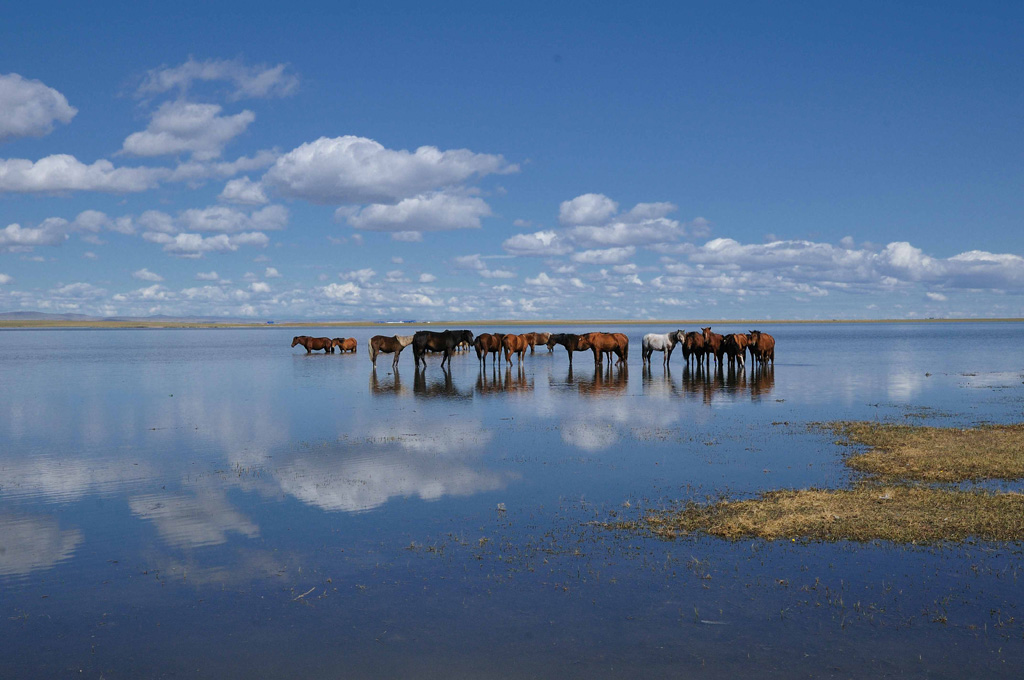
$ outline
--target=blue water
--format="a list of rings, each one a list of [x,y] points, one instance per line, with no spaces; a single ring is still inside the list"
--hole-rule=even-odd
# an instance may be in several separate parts
[[[329,355],[288,348],[293,334],[340,335],[340,330],[21,330],[0,332],[0,678],[27,677],[637,677],[834,676],[1019,677],[1024,651],[1020,590],[1021,546],[985,543],[943,547],[747,542],[696,537],[667,542],[610,532],[594,524],[683,501],[787,487],[837,487],[854,481],[832,436],[807,424],[836,419],[875,419],[945,425],[1024,421],[1024,324],[765,325],[778,341],[774,370],[686,372],[678,350],[666,372],[657,353],[650,371],[641,366],[640,336],[673,329],[624,327],[632,344],[628,367],[595,369],[589,353],[576,355],[571,372],[563,348],[527,355],[522,367],[480,369],[474,354],[456,356],[448,373],[434,356],[417,372],[407,348],[395,373],[386,354],[371,371],[364,343],[380,329],[355,329],[359,352]]]

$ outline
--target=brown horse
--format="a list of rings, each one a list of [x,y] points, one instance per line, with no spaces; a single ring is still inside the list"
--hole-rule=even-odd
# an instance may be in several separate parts
[[[473,333],[469,330],[446,330],[442,332],[426,331],[416,332],[412,343],[415,363],[418,367],[420,361],[426,367],[425,351],[444,352],[441,364],[443,369],[446,363],[450,364],[451,355],[457,346],[464,341],[472,345],[474,341]]]
[[[683,344],[683,356],[688,368],[690,364],[690,355],[695,357],[698,368],[702,366],[705,352],[705,344],[703,334],[695,332],[686,332]]]
[[[479,362],[486,366],[486,359],[489,353],[492,357],[492,361],[500,361],[501,353],[501,341],[505,334],[498,334],[482,333],[475,338],[474,345]]]
[[[324,337],[316,338],[308,336],[297,336],[293,338],[291,346],[302,345],[306,350],[308,354],[315,350],[322,350],[326,353],[333,353],[333,342],[331,338]]]
[[[378,354],[383,353],[394,353],[393,366],[397,366],[401,351],[412,342],[413,336],[389,336],[376,335],[371,338],[368,345],[368,349],[371,361],[375,367]]]
[[[724,337],[722,345],[722,349],[724,353],[728,358],[728,365],[730,369],[734,367],[737,360],[741,368],[745,366],[745,357],[747,345],[747,336],[743,334],[729,334]]]
[[[759,364],[764,365],[770,362],[774,366],[774,361],[775,339],[770,335],[757,330],[752,330],[747,334],[748,348],[752,356]]]
[[[550,353],[556,345],[561,345],[567,350],[569,358],[569,366],[572,367],[573,352],[580,351],[579,344],[579,336],[575,334],[557,333],[559,334],[551,334],[546,343]]]
[[[551,333],[531,332],[529,333],[523,334],[527,339],[528,345],[531,353],[533,355],[535,346],[536,345],[546,344],[550,338]]]
[[[502,340],[502,345],[505,355],[505,359],[507,363],[511,364],[511,358],[512,354],[518,355],[518,363],[522,364],[523,358],[526,350],[529,345],[529,340],[526,334],[520,335],[506,334]]]
[[[708,367],[710,368],[712,355],[714,358],[716,365],[721,366],[723,350],[722,345],[724,338],[721,334],[711,333],[711,327],[701,328],[705,343],[705,355]]]
[[[624,334],[618,333],[592,332],[580,336],[578,346],[579,350],[593,350],[595,365],[602,364],[606,354],[610,360],[613,353],[618,357],[617,366],[628,360],[628,339]]]
[[[357,342],[355,338],[334,338],[332,341],[333,347],[338,347],[340,352],[345,353],[349,352],[354,353],[356,352]]]

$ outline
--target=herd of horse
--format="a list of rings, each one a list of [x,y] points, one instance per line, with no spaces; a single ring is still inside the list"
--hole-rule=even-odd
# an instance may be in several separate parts
[[[416,367],[426,366],[426,352],[442,353],[441,367],[450,366],[451,355],[474,348],[480,365],[486,366],[487,357],[499,365],[503,359],[511,366],[513,355],[521,365],[528,348],[532,355],[537,345],[545,345],[551,353],[557,345],[567,350],[570,368],[574,352],[592,352],[595,365],[603,365],[605,360],[622,366],[628,363],[629,339],[624,333],[591,332],[582,334],[535,332],[520,334],[482,333],[476,336],[469,330],[447,330],[443,331],[421,331],[405,336],[372,336],[367,347],[374,368],[379,354],[393,354],[392,366],[397,366],[402,351],[411,344]],[[713,361],[720,368],[725,360],[731,369],[737,364],[744,367],[747,354],[759,366],[774,365],[775,338],[758,330],[724,335],[711,332],[711,327],[705,327],[700,332],[679,330],[661,334],[649,333],[642,337],[643,365],[650,365],[654,351],[662,352],[663,365],[668,366],[675,347],[680,345],[687,368],[692,357],[698,368],[705,365],[709,370]],[[338,338],[295,336],[291,346],[302,345],[309,354],[316,349],[333,354],[336,347],[341,352],[356,352],[356,338]]]

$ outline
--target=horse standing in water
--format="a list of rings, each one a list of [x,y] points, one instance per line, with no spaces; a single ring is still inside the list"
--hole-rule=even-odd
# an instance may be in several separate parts
[[[685,334],[683,330],[678,330],[674,332],[663,334],[647,334],[642,337],[642,344],[643,364],[649,364],[654,350],[663,352],[663,365],[669,365],[671,355],[676,345],[685,339]]]
[[[711,327],[702,328],[705,345],[705,354],[708,367],[710,368],[711,358],[713,354],[716,365],[721,367],[723,350],[722,345],[724,338],[721,334],[711,333]]]
[[[553,352],[554,345],[561,345],[567,350],[569,358],[569,366],[572,367],[573,353],[576,351],[581,351],[579,345],[579,336],[575,334],[559,333],[557,334],[552,334],[546,342],[549,352]]]
[[[334,338],[332,341],[332,347],[339,347],[339,352],[346,353],[350,352],[355,354],[357,347],[357,342],[355,338]]]
[[[446,362],[450,365],[451,355],[456,347],[463,341],[472,344],[474,340],[473,333],[469,330],[446,330],[442,332],[426,331],[418,331],[415,335],[412,343],[415,363],[417,367],[422,360],[424,368],[426,364],[425,353],[428,350],[436,352],[444,352],[441,364],[443,370]]]
[[[506,334],[502,340],[502,347],[504,351],[506,361],[510,366],[512,353],[518,355],[518,362],[521,366],[523,360],[524,354],[529,344],[529,340],[526,334],[520,335]]]
[[[592,349],[596,365],[602,364],[605,356],[611,361],[611,355],[615,354],[618,358],[617,365],[628,360],[628,339],[624,334],[618,333],[592,332],[580,336],[578,346],[580,350]]]
[[[308,336],[297,336],[293,338],[291,346],[302,345],[306,350],[308,355],[314,350],[322,350],[326,353],[333,353],[333,339],[325,337],[315,338]]]
[[[747,335],[748,344],[747,348],[751,352],[752,358],[756,359],[758,364],[763,366],[770,362],[774,366],[774,357],[775,341],[774,337],[770,335],[757,330],[752,330]]]
[[[395,355],[393,361],[393,367],[397,366],[402,350],[413,342],[413,336],[386,336],[378,335],[372,337],[368,345],[368,349],[371,361],[375,367],[378,354],[383,353],[392,353]]]
[[[496,334],[482,333],[475,338],[474,345],[479,362],[486,366],[486,359],[489,353],[492,357],[492,362],[500,362],[501,354],[502,340],[505,334]]]
[[[728,361],[729,369],[733,369],[737,360],[741,368],[745,368],[745,356],[748,343],[746,334],[729,334],[724,337],[722,345],[723,351],[727,357]]]
[[[705,350],[705,344],[703,335],[696,332],[689,332],[685,334],[682,351],[687,367],[689,367],[691,354],[696,358],[696,363],[698,368],[702,367]]]

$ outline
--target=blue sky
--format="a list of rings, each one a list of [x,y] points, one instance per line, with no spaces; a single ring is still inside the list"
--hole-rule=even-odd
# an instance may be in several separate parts
[[[111,315],[204,315],[278,319],[637,318],[878,318],[1024,315],[1024,125],[1024,5],[975,2],[830,6],[814,3],[517,4],[507,7],[447,2],[444,10],[406,3],[316,3],[283,12],[262,11],[249,4],[158,4],[115,7],[27,2],[5,11],[0,31],[0,309]]]

